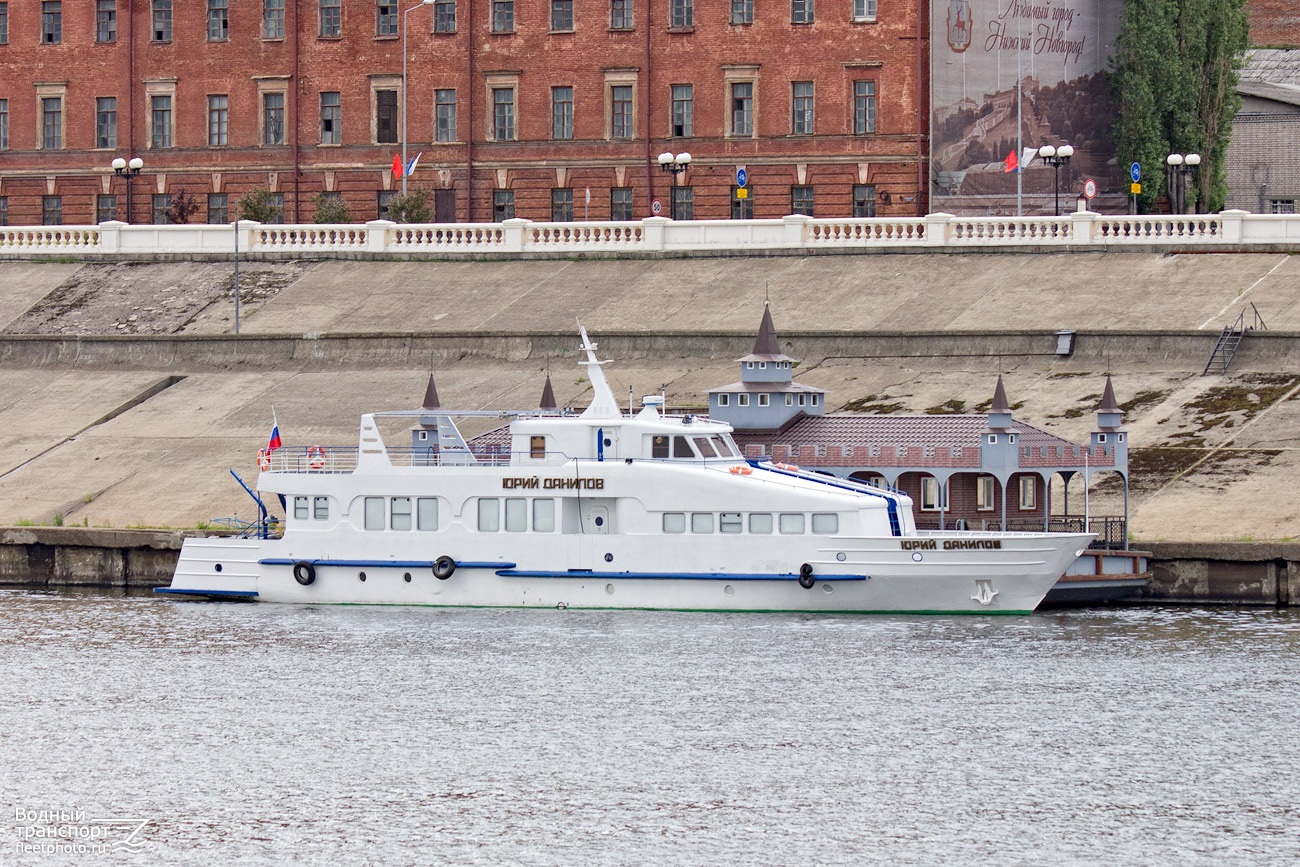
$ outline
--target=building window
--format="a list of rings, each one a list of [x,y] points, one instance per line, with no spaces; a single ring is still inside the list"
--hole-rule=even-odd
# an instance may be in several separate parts
[[[864,185],[860,184],[853,187],[853,217],[876,217],[876,189],[874,185]]]
[[[42,225],[62,225],[62,197],[57,195],[47,195],[42,197]]]
[[[398,4],[389,0],[377,0],[376,23],[376,37],[394,37],[399,35],[399,19]]]
[[[109,43],[116,42],[117,36],[117,15],[116,0],[96,0],[96,43]]]
[[[212,193],[207,195],[207,224],[224,224],[230,222],[229,215],[228,196],[224,193]]]
[[[9,122],[8,99],[0,99],[0,151],[8,150],[9,130]]]
[[[993,476],[978,476],[976,480],[976,505],[978,510],[987,511],[995,509],[996,481]]]
[[[670,15],[670,28],[688,28],[693,27],[693,0],[671,0]]]
[[[556,140],[571,140],[574,136],[574,111],[573,90],[572,86],[552,87],[552,138]]]
[[[747,25],[753,23],[753,0],[731,0],[731,4],[730,23],[734,25]]]
[[[853,0],[853,13],[852,17],[854,21],[875,21],[877,12],[877,0]],[[811,0],[809,2],[811,6]]]
[[[115,148],[117,144],[117,120],[116,97],[98,97],[96,101],[96,148],[104,149]]]
[[[380,190],[377,194],[377,205],[376,218],[380,220],[390,220],[390,202],[398,192],[389,190],[385,191]]]
[[[672,191],[672,205],[671,214],[673,220],[693,220],[693,187],[674,187]]]
[[[799,214],[811,217],[814,215],[814,194],[812,185],[793,185],[791,189],[791,214]]]
[[[689,84],[682,85],[672,85],[671,90],[671,128],[670,135],[674,137],[691,137],[693,133],[693,86]]]
[[[631,188],[611,188],[611,220],[618,221],[629,221],[634,219],[633,212],[633,196]]]
[[[439,142],[456,142],[457,132],[456,104],[457,100],[455,89],[437,89],[435,93],[435,119],[436,123],[435,140]]]
[[[573,190],[569,188],[556,188],[551,190],[551,221],[556,222],[569,222],[573,220]]]
[[[491,32],[496,33],[512,33],[514,29],[514,0],[493,0],[492,7]]]
[[[62,33],[61,4],[60,0],[41,0],[41,43],[46,44],[59,44],[62,40]]]
[[[456,7],[455,0],[437,0],[434,4],[434,33],[456,33]]]
[[[208,95],[208,146],[228,146],[229,106],[229,100],[228,95],[220,94]]]
[[[513,190],[498,189],[493,191],[493,222],[502,222],[506,220],[515,218],[515,198]]]
[[[766,407],[770,406],[770,395],[767,393],[760,393],[758,396],[758,407]]]
[[[342,0],[320,0],[319,13],[319,35],[323,38],[337,38],[341,36],[341,6]]]
[[[558,31],[565,32],[574,30],[573,0],[551,0],[551,22],[550,27],[551,31]]]
[[[750,402],[748,393],[739,393],[737,396],[737,406],[741,407],[745,407],[749,406]]]
[[[97,196],[96,201],[96,222],[100,223],[117,220],[117,202],[116,195],[110,194],[102,194]]]
[[[321,144],[332,145],[341,144],[341,94],[337,92],[320,92],[320,102]]]
[[[731,197],[731,219],[753,219],[753,203],[752,190],[748,187],[741,187],[733,185]]]
[[[152,32],[151,39],[155,42],[170,42],[172,38],[172,0],[152,0]]]
[[[633,123],[633,88],[629,85],[615,85],[610,88],[611,122],[611,138],[615,140],[631,140],[634,134]]]
[[[510,87],[492,88],[493,130],[493,141],[509,141],[515,139],[515,89]]]
[[[633,0],[610,0],[610,30],[630,30],[634,28],[633,5]]]
[[[398,91],[390,89],[375,90],[375,119],[376,143],[395,143],[399,142],[398,123],[399,116],[398,105]]]
[[[718,407],[725,407],[729,406],[729,399],[730,395],[727,393],[720,393],[718,396]]]
[[[810,24],[814,22],[814,4],[813,0],[792,0],[791,22],[795,24]]]
[[[946,507],[946,502],[941,501],[941,496],[946,500],[946,491],[934,476],[924,476],[921,480],[921,507],[923,511],[937,511]]]
[[[1270,213],[1277,214],[1292,214],[1296,213],[1295,207],[1296,203],[1296,199],[1269,199],[1270,209]]]
[[[8,213],[8,196],[0,196],[0,226],[9,226]]]
[[[263,0],[263,12],[262,35],[263,39],[270,40],[284,39],[285,33],[285,0]]]
[[[152,223],[158,225],[166,225],[171,224],[170,213],[172,198],[170,194],[154,194],[151,199],[152,213]]]
[[[42,119],[42,149],[61,149],[63,145],[63,102],[62,97],[45,97],[41,99]]]
[[[735,136],[753,136],[754,130],[754,86],[752,82],[732,82],[731,87],[731,126],[730,135]]]
[[[1032,476],[1022,476],[1019,480],[1019,508],[1022,510],[1032,510],[1036,508],[1036,493],[1037,489],[1036,478]]]
[[[863,135],[875,133],[876,129],[876,85],[874,81],[859,80],[854,82],[854,106],[853,129],[855,135]]]
[[[229,40],[229,0],[208,0],[207,21],[207,40],[214,42],[224,42]]]
[[[8,44],[8,6],[7,2],[0,2],[0,45]]]
[[[172,97],[168,95],[154,95],[150,97],[151,115],[151,130],[150,147],[154,149],[169,148],[173,146],[172,131]]]
[[[268,146],[283,145],[285,141],[285,94],[280,92],[268,92],[263,94],[263,144]]]
[[[814,86],[812,81],[793,82],[792,89],[792,134],[799,135],[811,135],[813,131]]]

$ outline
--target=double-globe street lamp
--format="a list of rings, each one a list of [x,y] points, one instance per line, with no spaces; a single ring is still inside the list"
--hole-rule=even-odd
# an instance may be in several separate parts
[[[1201,162],[1201,157],[1198,153],[1181,154],[1175,153],[1168,155],[1166,162],[1170,170],[1170,202],[1172,212],[1180,214],[1186,211],[1186,198],[1187,180]]]
[[[402,14],[402,96],[401,125],[402,163],[401,192],[404,197],[407,192],[407,167],[409,163],[408,158],[407,135],[407,68],[408,64],[407,53],[407,17],[411,11],[426,6],[432,5],[436,0],[421,0],[421,2],[404,10]]]
[[[671,151],[659,154],[657,161],[663,171],[673,174],[673,185],[674,189],[671,212],[672,218],[677,220],[677,210],[678,206],[676,192],[678,176],[687,171],[692,160],[691,154],[687,152],[674,155]]]
[[[1039,148],[1038,153],[1039,157],[1046,163],[1054,167],[1055,216],[1060,216],[1059,191],[1059,175],[1061,167],[1068,164],[1074,152],[1073,146],[1066,144],[1057,147],[1050,145],[1045,145]]]
[[[130,224],[132,217],[132,179],[140,174],[143,166],[143,160],[138,157],[134,157],[129,160],[119,157],[113,160],[111,165],[116,175],[126,177],[126,223]]]

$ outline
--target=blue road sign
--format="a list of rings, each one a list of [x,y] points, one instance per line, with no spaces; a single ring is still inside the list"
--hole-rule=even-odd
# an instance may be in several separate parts
[[[1136,183],[1140,181],[1141,177],[1141,171],[1139,163],[1135,162],[1131,165],[1130,173],[1132,182]]]
[[[738,168],[736,174],[736,179],[738,187],[745,187],[747,183],[747,171],[743,168]]]

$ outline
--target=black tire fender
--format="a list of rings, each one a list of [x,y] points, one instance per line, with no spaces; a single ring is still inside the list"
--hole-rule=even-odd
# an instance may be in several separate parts
[[[457,565],[454,559],[446,555],[441,555],[433,563],[433,573],[436,578],[440,580],[446,580],[450,578],[456,570]]]
[[[307,586],[312,584],[316,577],[315,569],[313,564],[307,561],[299,561],[293,565],[293,574],[295,579],[300,585]]]
[[[811,589],[815,583],[815,577],[813,571],[813,567],[807,563],[800,565],[798,581],[801,587],[807,589]]]

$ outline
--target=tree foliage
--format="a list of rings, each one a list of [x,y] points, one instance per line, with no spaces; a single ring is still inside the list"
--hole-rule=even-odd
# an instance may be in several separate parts
[[[272,223],[280,217],[280,208],[274,204],[270,191],[265,188],[256,188],[245,194],[239,204],[239,219],[255,221],[263,223]]]
[[[1187,192],[1188,206],[1204,212],[1221,209],[1227,194],[1225,158],[1233,119],[1242,103],[1236,89],[1249,33],[1244,0],[1127,0],[1124,20],[1118,43],[1116,84],[1121,108],[1115,129],[1120,163],[1137,162],[1144,166],[1143,190],[1138,198],[1143,210],[1150,210],[1166,188],[1166,157],[1172,153],[1200,153],[1203,162]]]
[[[199,206],[194,197],[187,193],[184,187],[179,187],[171,197],[170,204],[166,211],[169,222],[173,224],[187,224],[192,216],[198,211]]]
[[[348,223],[352,221],[350,210],[340,197],[334,196],[327,197],[324,193],[318,193],[313,198],[314,209],[313,216],[313,222],[319,224],[335,224]]]
[[[392,197],[388,203],[388,216],[392,221],[400,223],[428,223],[431,216],[429,205],[429,191],[420,187],[411,187],[406,194],[399,194]]]

